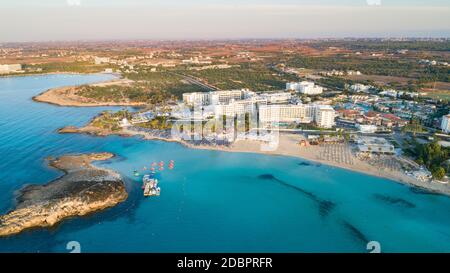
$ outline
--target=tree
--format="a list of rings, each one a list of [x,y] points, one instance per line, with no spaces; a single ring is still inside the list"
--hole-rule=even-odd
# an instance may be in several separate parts
[[[433,177],[436,179],[441,180],[446,174],[446,172],[444,168],[443,167],[439,167],[435,169],[432,173]]]
[[[347,131],[344,135],[344,138],[346,142],[349,142],[350,139],[350,135]]]
[[[245,113],[245,132],[249,132],[250,128],[250,115],[249,113]]]

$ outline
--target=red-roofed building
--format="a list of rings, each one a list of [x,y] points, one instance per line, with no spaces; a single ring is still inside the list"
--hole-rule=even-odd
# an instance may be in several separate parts
[[[361,111],[349,109],[340,109],[336,111],[338,112],[336,113],[340,116],[339,117],[346,119],[354,119],[362,114],[359,112]]]
[[[383,122],[382,120],[383,125],[387,126],[388,127],[394,127],[392,126],[402,127],[408,124],[408,121],[403,120],[397,116],[393,114],[383,114],[382,116]]]
[[[382,120],[381,113],[373,111],[369,111],[365,116],[365,123],[380,126],[382,122]]]

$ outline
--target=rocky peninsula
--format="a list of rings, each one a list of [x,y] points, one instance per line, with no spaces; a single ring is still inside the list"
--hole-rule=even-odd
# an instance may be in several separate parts
[[[96,154],[72,155],[63,156],[57,159],[50,159],[49,165],[65,172],[65,175],[45,185],[30,185],[20,190],[17,200],[16,208],[4,215],[0,216],[0,236],[7,236],[17,234],[29,228],[44,227],[51,227],[66,218],[85,215],[114,206],[127,199],[128,195],[126,191],[125,186],[119,174],[111,170],[96,167],[91,164],[94,161],[108,160],[115,155],[108,153],[94,153]]]

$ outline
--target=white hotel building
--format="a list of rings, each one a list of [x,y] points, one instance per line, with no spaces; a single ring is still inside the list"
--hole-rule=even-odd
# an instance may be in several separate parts
[[[188,105],[192,106],[197,105],[206,105],[227,104],[234,100],[241,100],[250,98],[256,95],[253,91],[245,90],[231,90],[223,91],[203,92],[183,93],[183,102]]]
[[[183,102],[187,105],[191,106],[198,105],[204,106],[205,105],[209,105],[211,101],[211,94],[208,92],[194,92],[192,93],[184,93],[183,96]]]
[[[231,101],[230,103],[226,104],[218,104],[214,106],[215,110],[215,117],[219,117],[224,115],[229,116],[243,115],[247,113],[254,115],[256,114],[258,108],[257,105],[262,107],[267,105],[267,99],[257,97],[253,97],[248,99],[242,100]]]
[[[318,126],[324,128],[332,128],[335,124],[335,120],[336,114],[334,109],[329,105],[318,105],[314,106],[314,121],[317,125]]]
[[[268,103],[275,104],[287,103],[292,99],[292,95],[288,92],[280,92],[278,93],[264,93],[259,96],[266,99],[267,99]]]
[[[450,114],[448,115],[446,115],[442,117],[441,128],[442,131],[446,133],[449,133],[450,131]]]
[[[308,123],[315,122],[317,126],[324,128],[332,128],[335,124],[335,111],[330,105],[305,104],[295,105],[286,103],[291,99],[290,93],[268,93],[257,95],[253,92],[248,90],[232,90],[230,91],[223,91],[187,93],[183,94],[183,102],[191,106],[198,105],[210,107],[216,118],[224,115],[229,116],[243,115],[247,113],[254,115],[259,112],[259,119],[262,123],[269,124],[277,122],[289,122]]]
[[[311,111],[312,111],[311,107],[302,104],[300,105],[268,105],[262,106],[259,110],[259,117],[260,121],[264,123],[283,122],[290,122],[309,123],[313,121],[312,115]]]
[[[323,92],[323,88],[319,86],[316,86],[315,83],[306,81],[301,81],[303,82],[291,82],[286,84],[286,90],[290,90],[298,92],[303,94],[310,95],[315,95],[322,94]]]
[[[262,123],[285,122],[310,123],[313,122],[319,127],[324,128],[332,128],[335,124],[335,110],[331,106],[327,105],[314,105],[316,104],[308,105],[301,104],[299,105],[267,105],[259,107],[259,118]]]

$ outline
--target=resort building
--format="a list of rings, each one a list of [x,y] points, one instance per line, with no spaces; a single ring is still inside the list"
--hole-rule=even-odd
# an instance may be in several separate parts
[[[131,124],[136,124],[145,123],[151,121],[155,116],[152,112],[148,111],[150,112],[146,112],[133,114],[131,121]]]
[[[389,154],[394,154],[395,152],[394,146],[387,141],[386,139],[377,137],[359,137],[357,141],[357,145],[360,152],[367,153]]]
[[[259,96],[266,99],[268,103],[274,104],[278,104],[287,103],[292,99],[292,95],[288,92],[282,92],[278,93],[264,93]]]
[[[123,127],[127,127],[132,126],[132,125],[127,118],[123,118],[119,123],[119,126]]]
[[[186,104],[191,106],[196,105],[202,105],[202,106],[211,104],[211,94],[208,92],[195,92],[191,93],[184,93],[183,96],[183,102]]]
[[[386,90],[379,93],[379,95],[387,96],[388,97],[397,98],[398,94],[399,93],[395,90],[391,89],[387,90]]]
[[[242,100],[250,98],[256,95],[255,93],[246,89],[241,90],[233,90],[221,91],[203,92],[183,93],[183,102],[186,104],[191,106],[196,105],[208,105],[227,104],[234,100]]]
[[[360,124],[356,125],[356,126],[359,132],[364,133],[375,133],[378,129],[379,128],[375,125],[369,125]]]
[[[322,128],[332,128],[335,124],[335,120],[336,114],[334,109],[329,105],[315,105],[313,106],[314,112],[314,121],[316,125]]]
[[[248,99],[242,100],[238,100],[234,101],[234,100],[227,104],[220,104],[214,105],[215,111],[215,116],[218,117],[225,115],[226,116],[236,116],[243,115],[247,113],[252,115],[256,114],[259,107],[267,106],[267,100],[263,98],[254,97]]]
[[[441,128],[442,131],[446,133],[449,133],[450,131],[450,114],[448,115],[446,115],[442,117]]]
[[[321,105],[309,104],[307,105],[301,104],[297,105],[273,105],[261,106],[259,110],[259,118],[262,123],[285,122],[309,123],[313,122],[316,123],[317,126],[323,128],[332,128],[335,124],[335,116],[336,118],[335,110],[331,106],[327,105]]]
[[[183,94],[183,102],[189,106],[199,105],[203,106],[202,109],[211,108],[207,113],[214,113],[215,118],[219,118],[225,115],[233,117],[248,114],[254,117],[259,116],[259,121],[267,125],[276,122],[288,123],[292,122],[301,123],[310,123],[314,122],[318,127],[325,128],[332,128],[335,124],[336,111],[330,105],[320,104],[287,104],[292,98],[291,94],[287,92],[273,93],[264,93],[260,95],[246,89],[237,90],[187,93]]]
[[[296,92],[308,95],[317,95],[322,93],[323,92],[323,88],[319,86],[315,86],[315,83],[306,81],[301,81],[303,82],[291,82],[286,84],[286,90],[296,91]]]
[[[309,106],[301,104],[299,105],[271,105],[261,106],[259,110],[259,117],[260,121],[264,123],[283,122],[311,123],[313,120],[312,114],[312,110]]]
[[[362,83],[358,83],[351,86],[350,87],[350,91],[356,92],[357,93],[361,92],[366,93],[368,93],[372,87],[373,86],[368,85],[360,84]]]
[[[0,74],[12,73],[16,72],[20,72],[22,69],[22,65],[20,64],[3,64],[5,65],[0,65]]]
[[[247,89],[241,89],[243,90],[238,90],[218,91],[210,92],[211,104],[215,105],[218,104],[227,104],[231,102],[233,100],[241,100],[248,99],[256,95],[255,93]]]

